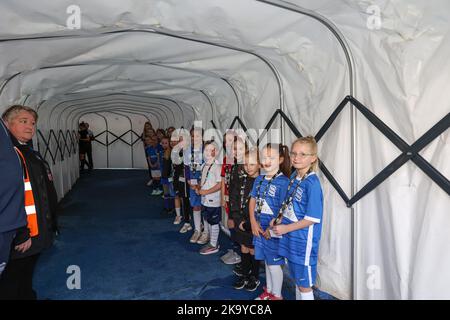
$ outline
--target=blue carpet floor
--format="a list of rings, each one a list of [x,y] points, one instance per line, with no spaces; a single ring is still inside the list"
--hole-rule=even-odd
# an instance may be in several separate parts
[[[95,170],[90,173],[83,174],[61,203],[63,209],[60,221],[61,233],[53,247],[44,253],[39,260],[34,278],[34,286],[39,299],[133,299],[178,299],[207,300],[211,299],[232,300],[239,299],[246,300],[255,298],[261,291],[250,292],[233,289],[232,285],[236,278],[232,273],[233,266],[223,264],[219,258],[230,246],[229,239],[222,233],[219,241],[223,250],[218,254],[203,256],[198,253],[200,245],[188,243],[191,232],[182,235],[178,231],[180,227],[172,224],[175,215],[161,214],[163,201],[160,196],[150,196],[150,189],[144,185],[148,179],[147,171],[135,170]],[[81,289],[68,289],[66,282],[71,275],[66,269],[70,266],[78,266],[81,271]],[[286,299],[294,299],[293,291],[288,288],[283,292]],[[264,284],[264,273],[260,278]]]

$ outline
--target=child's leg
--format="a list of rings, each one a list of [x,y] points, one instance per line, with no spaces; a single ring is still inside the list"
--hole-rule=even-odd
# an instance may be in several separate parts
[[[169,210],[169,186],[167,184],[163,184],[162,187],[163,187],[164,203],[164,209]]]
[[[312,288],[307,288],[296,286],[296,300],[314,300],[314,296]]]
[[[265,263],[265,267],[266,281],[266,288],[267,292],[272,293],[272,279],[271,274],[269,268],[269,266],[266,261]]]
[[[254,248],[248,248],[249,252],[251,261],[251,275],[255,277],[257,280],[259,277],[259,271],[260,261],[255,259],[254,253],[255,255]]]
[[[181,216],[181,198],[178,196],[176,196],[174,200],[175,212],[176,210],[176,216],[179,217]]]
[[[189,197],[184,197],[182,198],[183,210],[183,218],[185,223],[190,223],[191,211],[191,207],[189,199]]]
[[[158,190],[162,190],[161,189],[160,177],[155,177],[154,180],[154,184],[153,182],[154,189]]]
[[[207,218],[206,220],[204,216],[203,219],[203,224],[204,228],[203,229],[203,233],[207,233],[209,236],[211,233],[211,225],[208,223]]]
[[[220,228],[218,223],[214,224],[211,224],[210,242],[211,245],[215,247],[219,246],[218,245],[218,239],[220,231]]]
[[[296,300],[314,300],[314,296],[312,288],[315,282],[317,269],[317,266],[298,266],[296,267],[302,271],[297,273],[296,277],[301,277],[300,282],[297,282],[296,291]]]
[[[277,297],[281,297],[281,293],[283,281],[283,272],[281,266],[282,265],[269,265],[266,271],[266,273],[268,268],[270,274],[272,287],[272,291],[268,291],[271,293],[275,296]]]
[[[201,206],[194,206],[192,207],[193,211],[193,214],[195,230],[199,232],[201,232]]]
[[[247,277],[250,275],[252,267],[251,255],[250,254],[249,248],[243,245],[241,245],[241,249],[240,249],[242,254],[241,255],[242,261],[241,259],[242,268],[242,272],[245,277]]]
[[[211,226],[210,239],[210,244],[215,247],[218,247],[218,240],[220,231],[221,213],[221,207],[213,207],[209,212],[208,217],[208,221]]]

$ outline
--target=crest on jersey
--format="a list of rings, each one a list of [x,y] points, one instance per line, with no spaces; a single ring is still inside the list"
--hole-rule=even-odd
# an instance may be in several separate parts
[[[272,185],[269,187],[268,194],[269,196],[274,197],[275,197],[276,192],[277,188],[276,186]]]

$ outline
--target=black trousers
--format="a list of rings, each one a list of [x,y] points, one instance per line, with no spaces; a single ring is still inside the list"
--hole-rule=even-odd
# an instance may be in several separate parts
[[[183,197],[181,198],[182,202],[183,218],[185,223],[191,222],[190,221],[191,213],[192,209],[190,205],[189,198],[190,197]]]
[[[36,292],[32,289],[32,282],[34,270],[40,254],[36,254],[28,257],[18,259],[10,260],[0,279],[0,300],[36,300],[37,298]]]
[[[2,232],[0,234],[0,277],[7,264],[8,263],[10,254],[12,241],[13,241],[16,233],[16,230],[12,230],[14,231]]]
[[[88,157],[88,163],[89,161],[88,166],[91,171],[94,167],[94,162],[92,160],[92,148],[86,151],[86,153]]]
[[[86,149],[86,153],[88,160],[88,167],[91,171],[93,169],[93,165],[92,152],[92,147],[91,145],[87,148]]]

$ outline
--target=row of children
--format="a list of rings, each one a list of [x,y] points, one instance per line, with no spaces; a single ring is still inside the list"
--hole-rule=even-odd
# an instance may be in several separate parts
[[[161,129],[154,130],[150,122],[145,122],[144,129],[142,135],[142,139],[144,143],[144,148],[148,166],[150,179],[146,186],[153,186],[152,195],[160,195],[164,192],[164,197],[167,204],[166,207],[169,212],[173,210],[170,206],[169,195],[170,193],[168,189],[169,185],[167,178],[162,177],[163,173],[163,155],[168,152],[170,157],[170,139],[172,132],[176,130],[173,126],[165,130]],[[170,169],[170,167],[166,166],[166,170]]]
[[[250,290],[257,287],[259,283],[259,261],[265,261],[266,285],[257,300],[282,300],[283,271],[281,266],[287,262],[292,277],[296,284],[296,299],[314,300],[312,288],[316,280],[318,252],[323,208],[323,197],[319,179],[316,174],[318,167],[317,144],[313,137],[300,138],[293,142],[290,153],[288,147],[280,144],[268,144],[258,151],[254,149],[247,150],[247,146],[244,140],[235,136],[233,148],[234,164],[228,169],[230,173],[227,179],[228,197],[224,197],[229,207],[229,227],[233,229],[232,239],[241,245],[242,263],[234,271],[239,277],[234,285],[237,290],[243,288]]]
[[[213,141],[203,142],[203,131],[199,129],[191,129],[190,148],[186,148],[186,142],[180,134],[161,138],[161,145],[164,152],[162,162],[162,176],[168,184],[165,194],[175,198],[176,217],[174,223],[178,224],[183,220],[182,233],[193,230],[190,222],[191,212],[194,220],[194,231],[190,239],[191,243],[205,244],[200,250],[200,254],[207,255],[219,252],[218,240],[223,207],[227,213],[227,225],[231,232],[231,239],[240,245],[241,263],[236,266],[233,271],[239,277],[234,285],[236,289],[256,290],[260,284],[259,275],[260,260],[265,261],[266,285],[257,300],[280,300],[283,281],[282,265],[287,262],[292,278],[296,281],[296,299],[310,300],[314,298],[312,290],[316,278],[318,249],[320,240],[323,203],[322,192],[319,179],[315,173],[318,168],[317,145],[313,137],[300,138],[293,143],[290,153],[288,147],[278,144],[268,144],[260,150],[248,148],[244,138],[229,130],[224,138],[226,154],[221,163],[217,158],[221,148]],[[174,156],[182,160],[173,163]]]

